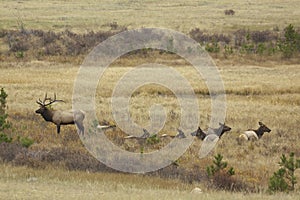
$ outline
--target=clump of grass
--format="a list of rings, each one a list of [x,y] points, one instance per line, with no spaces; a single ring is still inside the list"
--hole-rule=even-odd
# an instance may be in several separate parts
[[[20,136],[19,141],[23,147],[29,148],[34,142],[34,140],[28,137],[21,137]]]
[[[146,143],[149,144],[156,144],[160,142],[160,139],[157,134],[154,134],[152,135],[146,139]]]
[[[0,135],[0,143],[4,142],[7,143],[11,143],[12,141],[12,137],[10,137],[6,134],[2,133]]]

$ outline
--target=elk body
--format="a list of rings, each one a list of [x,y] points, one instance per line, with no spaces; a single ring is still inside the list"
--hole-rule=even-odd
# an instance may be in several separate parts
[[[224,124],[220,123],[219,122],[220,127],[217,129],[213,129],[214,134],[215,133],[217,133],[221,132],[219,136],[220,139],[222,135],[226,132],[230,131],[231,129],[232,128],[226,125],[225,126],[225,122]]]
[[[141,136],[135,136],[133,135],[125,136],[124,139],[132,139],[145,140],[156,135],[157,136],[163,138],[167,137],[174,138],[180,138],[178,139],[186,138],[186,136],[182,130],[181,129],[177,129],[177,131],[178,133],[174,136],[175,135],[163,134],[159,136],[156,134],[150,134],[144,127],[143,129],[143,135]]]
[[[47,98],[47,93],[43,101],[39,100],[35,102],[40,105],[39,109],[35,111],[36,113],[41,114],[45,121],[54,123],[56,125],[58,135],[60,132],[60,126],[63,125],[74,124],[77,126],[79,134],[81,133],[82,135],[84,134],[84,130],[83,121],[86,115],[82,112],[84,111],[76,110],[54,110],[48,107],[50,105],[55,102],[65,102],[62,100],[56,100],[56,96],[54,93],[54,100],[50,99],[52,98]],[[44,102],[49,101],[48,104]]]
[[[224,124],[219,123],[220,127],[217,129],[212,129],[214,133],[218,133],[220,130],[220,129],[222,130],[219,137],[220,139],[222,135],[226,132],[231,130],[232,129],[228,126]],[[203,131],[199,126],[198,129],[196,131],[191,133],[192,136],[196,136],[198,138],[202,140],[206,139],[205,138],[208,134]]]
[[[225,15],[234,15],[235,13],[235,11],[231,9],[227,10],[224,11]]]
[[[239,136],[239,139],[249,140],[253,138],[257,140],[261,138],[264,134],[265,132],[269,132],[272,130],[270,129],[265,125],[261,122],[259,122],[259,126],[260,126],[259,128],[255,130],[253,129],[249,129]]]

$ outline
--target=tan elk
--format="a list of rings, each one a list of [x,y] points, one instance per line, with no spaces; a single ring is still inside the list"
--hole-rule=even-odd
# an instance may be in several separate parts
[[[251,140],[252,138],[256,140],[260,139],[264,134],[266,132],[271,132],[271,129],[270,129],[265,125],[261,122],[259,122],[259,128],[255,130],[256,129],[249,129],[242,134],[240,135],[238,140]]]
[[[35,111],[35,113],[41,114],[45,121],[54,123],[56,125],[58,135],[60,132],[60,125],[76,124],[76,125],[78,129],[78,133],[83,135],[84,133],[84,128],[83,121],[85,117],[85,115],[83,111],[77,110],[55,110],[51,108],[47,107],[50,105],[54,103],[55,102],[65,102],[62,100],[57,100],[56,98],[56,94],[54,94],[54,99],[48,98],[46,92],[45,97],[43,101],[39,100],[35,102],[40,105],[39,109]],[[47,104],[46,101],[50,101]]]

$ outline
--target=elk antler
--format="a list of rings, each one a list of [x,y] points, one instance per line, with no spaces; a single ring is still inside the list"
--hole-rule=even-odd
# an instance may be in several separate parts
[[[39,99],[35,102],[41,106],[44,106],[45,102],[47,98],[47,94],[46,92],[45,97],[43,101],[39,98]]]
[[[40,99],[35,102],[38,103],[40,105],[45,107],[46,106],[50,105],[55,102],[66,102],[62,100],[57,100],[56,97],[56,93],[54,93],[54,99],[53,101],[51,97],[47,97],[47,93],[46,93],[43,101]],[[48,99],[49,103],[45,104],[45,103]]]

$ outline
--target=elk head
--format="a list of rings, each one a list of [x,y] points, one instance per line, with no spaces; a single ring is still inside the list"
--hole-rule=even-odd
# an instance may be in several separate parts
[[[206,138],[206,134],[199,126],[198,129],[190,134],[193,136],[195,136],[202,140],[204,140],[205,136]]]
[[[65,102],[62,100],[58,100],[56,99],[56,95],[54,92],[54,97],[53,101],[52,98],[47,97],[47,93],[46,93],[43,101],[40,99],[35,102],[40,105],[40,108],[34,112],[40,114],[45,118],[46,121],[52,121],[50,120],[51,114],[50,110],[51,111],[47,106],[48,106],[54,103],[55,102]],[[49,101],[47,104],[46,101]]]
[[[255,131],[258,137],[261,138],[265,132],[269,132],[267,133],[271,132],[271,128],[270,130],[266,125],[261,122],[259,122],[259,126],[261,126]]]

